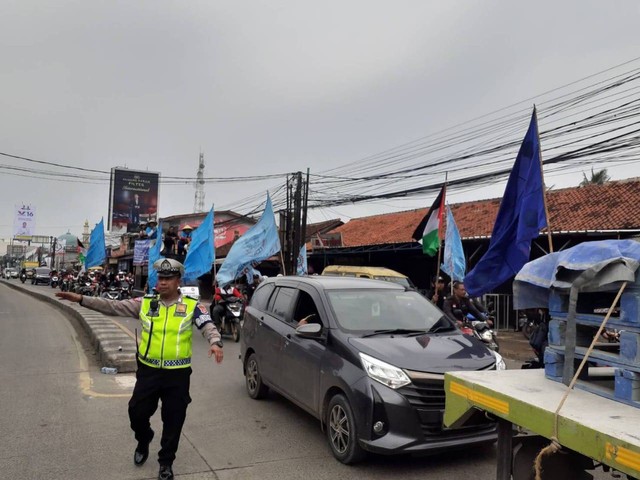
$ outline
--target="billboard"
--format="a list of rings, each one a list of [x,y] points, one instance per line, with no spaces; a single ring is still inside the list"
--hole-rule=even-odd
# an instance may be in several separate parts
[[[36,214],[36,210],[35,206],[28,204],[16,204],[14,211],[13,236],[18,238],[23,237],[30,239],[35,232]]]
[[[135,171],[123,168],[115,167],[111,169],[111,183],[110,190],[108,224],[107,229],[113,233],[138,232],[141,226],[152,220],[157,222],[159,172]]]

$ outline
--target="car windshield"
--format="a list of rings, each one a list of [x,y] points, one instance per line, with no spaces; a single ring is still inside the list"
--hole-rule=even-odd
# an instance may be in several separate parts
[[[37,275],[49,275],[50,271],[50,269],[48,268],[36,268],[35,271]]]
[[[456,328],[446,318],[442,312],[423,296],[416,292],[412,291],[377,289],[352,289],[348,290],[327,290],[327,296],[340,329],[351,332],[371,332],[392,333],[391,330],[405,331],[406,333],[417,332],[450,330]]]

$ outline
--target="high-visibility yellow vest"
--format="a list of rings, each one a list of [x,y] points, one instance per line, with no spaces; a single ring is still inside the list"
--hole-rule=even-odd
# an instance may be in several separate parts
[[[181,303],[174,304],[169,307],[165,307],[156,296],[144,296],[140,312],[140,319],[142,323],[141,341],[138,348],[138,357],[140,362],[148,366],[156,368],[169,369],[187,368],[191,365],[192,347],[192,322],[197,300],[187,297],[182,297]],[[155,299],[157,303],[157,310],[152,310],[152,303]]]

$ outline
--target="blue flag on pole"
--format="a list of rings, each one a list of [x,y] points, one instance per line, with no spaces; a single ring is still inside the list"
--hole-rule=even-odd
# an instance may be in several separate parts
[[[184,281],[192,281],[205,274],[210,272],[215,259],[214,240],[214,213],[212,207],[210,211],[197,229],[192,232],[191,236],[191,240],[184,264],[185,270]]]
[[[156,261],[161,258],[162,240],[162,234],[158,235],[155,243],[153,247],[149,248],[148,257],[148,278],[149,294],[157,284],[157,273],[153,266]],[[162,232],[162,225],[161,222],[158,226],[158,232]]]
[[[534,108],[529,127],[518,154],[513,168],[510,174],[492,233],[488,250],[464,280],[466,289],[471,296],[479,296],[490,291],[516,275],[529,259],[532,240],[538,236],[541,229],[547,226],[544,207],[544,193],[540,157],[540,148],[536,112]]]
[[[460,235],[451,210],[448,205],[446,208],[446,224],[445,243],[443,261],[441,268],[453,281],[463,281],[466,271],[466,261]]]
[[[303,276],[308,275],[308,269],[307,254],[306,243],[300,249],[299,254],[297,260],[297,272],[296,272],[298,276]]]
[[[103,219],[95,226],[95,227],[91,233],[90,238],[90,245],[85,258],[85,267],[86,269],[103,264],[106,258],[106,249],[105,240]]]
[[[266,259],[280,251],[281,247],[271,201],[268,193],[265,209],[258,223],[253,226],[233,244],[216,277],[219,285],[224,287],[246,273],[246,269]]]

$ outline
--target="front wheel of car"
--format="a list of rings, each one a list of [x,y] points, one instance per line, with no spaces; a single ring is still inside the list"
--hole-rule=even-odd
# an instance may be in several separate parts
[[[366,453],[359,445],[357,437],[357,429],[353,412],[347,399],[343,394],[337,394],[330,400],[327,411],[326,428],[328,442],[334,457],[342,463],[347,464],[352,464],[362,460]]]
[[[259,365],[255,353],[252,353],[247,362],[245,375],[247,392],[250,397],[254,399],[260,399],[265,398],[268,392],[269,388],[263,383],[259,368]]]

